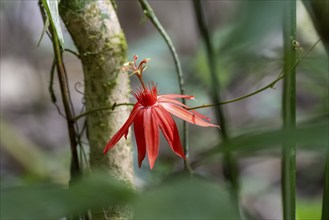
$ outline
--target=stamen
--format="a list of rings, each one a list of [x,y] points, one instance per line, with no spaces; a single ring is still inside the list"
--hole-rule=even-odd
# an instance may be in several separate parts
[[[138,56],[136,55],[134,55],[133,60],[135,61],[131,62],[126,62],[121,69],[121,70],[126,71],[130,71],[133,73],[129,74],[129,76],[134,75],[136,75],[141,83],[142,86],[145,92],[147,89],[147,88],[144,83],[142,77],[143,72],[147,67],[145,64],[149,62],[151,60],[148,58],[144,58],[139,64],[137,68],[136,62],[138,58]]]

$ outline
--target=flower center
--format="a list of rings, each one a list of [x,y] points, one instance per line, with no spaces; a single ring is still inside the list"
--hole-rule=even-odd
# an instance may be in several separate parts
[[[149,107],[155,105],[157,102],[157,90],[155,85],[151,85],[151,86],[140,89],[134,92],[133,93],[133,94],[139,103],[145,107]]]

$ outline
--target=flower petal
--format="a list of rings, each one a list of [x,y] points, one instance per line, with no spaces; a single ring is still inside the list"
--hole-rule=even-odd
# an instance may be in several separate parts
[[[178,105],[184,107],[187,111],[189,107],[186,105],[172,98],[167,98],[162,96],[158,96],[158,102],[161,103],[169,103]],[[200,118],[209,122],[210,122],[210,119],[207,117],[201,114],[194,110],[188,110]]]
[[[162,97],[163,96],[158,96],[158,103],[170,103],[175,104],[181,106],[185,107],[183,108],[188,108],[188,106],[174,99]]]
[[[130,126],[133,122],[137,114],[142,107],[140,104],[136,104],[134,107],[127,120],[124,124],[118,131],[110,140],[107,144],[103,151],[105,153],[113,147],[121,138],[124,134],[126,136],[128,132]]]
[[[172,99],[184,98],[187,99],[194,99],[194,96],[188,95],[172,94],[163,94],[165,95],[161,95],[157,96],[160,97]]]
[[[200,118],[209,122],[210,122],[210,118],[206,117],[208,116],[203,115],[200,113],[194,110],[189,110],[190,112],[194,114]]]
[[[179,135],[177,127],[175,122],[167,110],[165,109],[160,105],[155,107],[154,108],[155,112],[157,115],[159,125],[165,137],[173,151],[179,156],[185,159],[185,156],[183,148],[181,144]]]
[[[153,168],[155,161],[157,158],[159,151],[159,131],[157,119],[152,107],[150,107],[144,111],[144,133],[146,146],[148,158],[151,170]]]
[[[140,168],[143,160],[144,160],[146,152],[146,146],[144,132],[144,118],[143,113],[144,115],[144,109],[141,109],[137,114],[134,121],[134,132],[137,145],[138,157],[138,165]]]
[[[176,116],[190,123],[205,127],[210,127],[208,126],[215,127],[220,127],[217,125],[211,124],[203,120],[195,114],[185,109],[175,105],[167,103],[161,103],[161,104],[167,111]]]

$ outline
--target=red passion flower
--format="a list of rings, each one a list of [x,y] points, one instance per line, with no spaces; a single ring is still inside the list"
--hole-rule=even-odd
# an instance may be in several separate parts
[[[205,127],[219,127],[219,126],[208,123],[209,119],[195,111],[189,111],[187,106],[176,100],[181,98],[188,99],[194,99],[194,96],[173,94],[158,95],[157,89],[154,84],[147,86],[144,85],[142,78],[142,74],[146,67],[145,65],[150,59],[144,59],[137,68],[136,63],[137,57],[135,54],[134,58],[134,62],[127,63],[123,68],[123,70],[131,70],[132,74],[136,74],[142,84],[142,88],[135,91],[133,94],[137,100],[129,117],[122,127],[119,130],[110,140],[105,147],[104,152],[105,153],[113,147],[123,136],[127,137],[129,128],[133,123],[134,127],[134,132],[136,140],[138,152],[138,164],[140,168],[147,152],[150,168],[152,169],[158,156],[159,148],[159,130],[161,130],[165,138],[174,152],[179,156],[185,159],[184,151],[180,139],[176,124],[171,115],[174,115],[190,123]]]

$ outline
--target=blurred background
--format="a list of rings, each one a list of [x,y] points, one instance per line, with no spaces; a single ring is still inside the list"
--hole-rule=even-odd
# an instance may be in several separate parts
[[[65,119],[58,112],[51,100],[48,88],[53,57],[52,44],[46,35],[38,46],[43,27],[43,23],[37,1],[9,1],[1,0],[0,21],[1,113],[1,132],[0,159],[1,183],[5,185],[18,184],[23,181],[33,181],[34,175],[43,175],[50,176],[59,183],[68,182],[70,157],[69,142]],[[215,46],[221,90],[223,100],[228,100],[242,96],[258,89],[274,80],[281,73],[283,64],[282,39],[282,10],[279,1],[239,1],[220,0],[216,1],[202,1],[212,39]],[[152,0],[150,4],[175,45],[183,67],[186,94],[196,96],[196,101],[189,101],[188,106],[195,106],[211,103],[209,68],[204,48],[200,37],[192,2],[183,0],[179,1],[164,1]],[[136,53],[140,58],[149,57],[151,61],[145,73],[146,81],[155,81],[161,93],[179,93],[179,89],[173,59],[163,39],[144,15],[137,1],[121,0],[117,2],[117,13],[128,43],[128,60]],[[275,150],[245,151],[235,154],[238,160],[241,179],[241,200],[245,209],[260,219],[281,219],[280,164],[280,149]],[[299,64],[297,70],[297,122],[301,123],[315,117],[328,113],[328,59],[321,41]],[[232,103],[223,106],[227,120],[229,136],[233,137],[251,131],[264,131],[281,127],[281,82],[275,86],[247,99]],[[324,149],[298,147],[297,156],[297,216],[301,219],[320,219],[324,162]],[[164,141],[161,142],[160,155],[154,170],[150,171],[145,161],[141,169],[136,168],[136,187],[142,187],[150,183],[160,182],[164,177],[182,168],[182,161],[178,160]],[[319,39],[311,20],[302,3],[298,1],[297,14],[297,40],[300,45],[297,52],[300,57],[313,46]],[[81,113],[83,106],[83,75],[80,61],[73,54],[65,53],[64,60],[67,69],[75,111]],[[200,152],[217,146],[220,141],[216,130],[209,128],[205,129],[190,125],[191,162],[197,161]],[[219,155],[195,164],[195,172],[218,183],[223,183],[222,167],[222,159]],[[68,33],[62,24],[66,49],[76,50]],[[62,109],[58,85],[55,77],[54,86],[58,108]],[[211,107],[198,110],[215,121],[215,116]],[[132,77],[132,90],[138,86],[137,81]],[[87,140],[83,140],[85,151],[89,152]],[[180,127],[182,121],[176,120]]]

